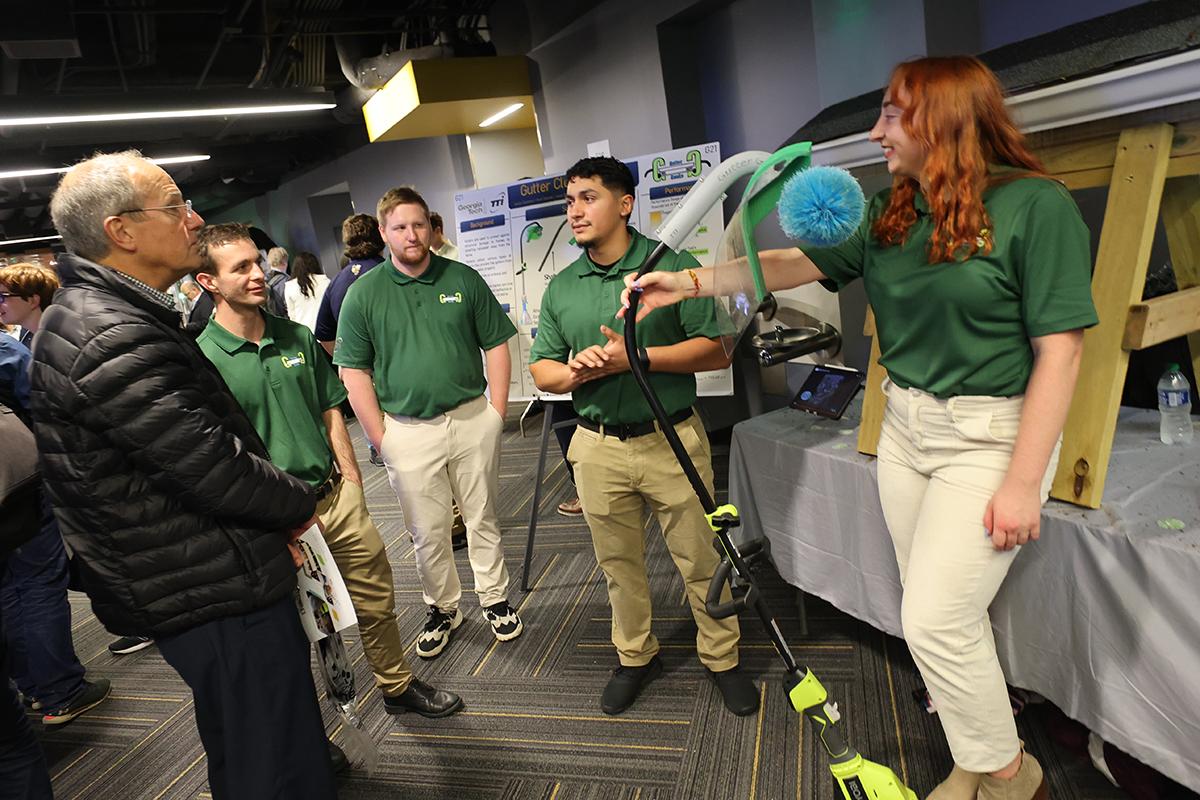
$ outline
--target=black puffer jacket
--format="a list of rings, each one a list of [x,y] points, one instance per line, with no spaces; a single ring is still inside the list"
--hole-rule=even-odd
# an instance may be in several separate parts
[[[250,612],[285,597],[294,586],[295,570],[286,547],[286,532],[313,516],[316,502],[307,484],[271,466],[263,443],[220,376],[179,323],[179,315],[105,267],[68,254],[58,261],[63,284],[45,315],[35,341],[31,399],[43,478],[64,536],[79,558],[83,581],[98,619],[114,634],[162,636],[183,631],[209,620]]]

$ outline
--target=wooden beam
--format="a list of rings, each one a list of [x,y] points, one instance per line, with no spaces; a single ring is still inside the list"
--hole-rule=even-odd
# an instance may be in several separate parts
[[[1167,180],[1164,190],[1161,216],[1178,288],[1184,290],[1200,286],[1200,174]],[[1200,376],[1200,333],[1189,332],[1188,340],[1194,375]]]
[[[1109,167],[1062,173],[1057,173],[1053,176],[1062,181],[1069,190],[1074,190],[1106,186],[1111,183],[1113,169]],[[1172,157],[1168,162],[1167,171],[1168,178],[1200,175],[1200,153],[1192,153]]]
[[[1038,149],[1037,153],[1048,173],[1057,174],[1085,171],[1101,168],[1112,168],[1117,156],[1115,145],[1122,131],[1112,132],[1055,144]],[[1200,119],[1177,123],[1174,129],[1171,145],[1171,158],[1200,154]]]
[[[1173,339],[1200,331],[1200,286],[1160,296],[1131,306],[1123,340],[1122,347],[1126,351],[1140,350]]]
[[[1128,352],[1121,348],[1130,306],[1140,301],[1171,151],[1173,127],[1165,123],[1124,130],[1118,141],[1092,284],[1093,298],[1100,322],[1085,333],[1080,375],[1066,424],[1060,457],[1051,493],[1053,497],[1093,508],[1099,507],[1107,474],[1120,400],[1128,363]]]

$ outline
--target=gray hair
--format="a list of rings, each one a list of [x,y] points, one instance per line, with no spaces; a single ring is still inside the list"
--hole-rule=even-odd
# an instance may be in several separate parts
[[[267,262],[270,267],[278,269],[288,260],[288,253],[284,247],[274,247],[269,250],[267,254]]]
[[[130,173],[130,167],[145,159],[139,150],[130,150],[114,153],[99,153],[75,165],[63,176],[55,190],[50,203],[50,212],[53,224],[61,236],[67,250],[95,262],[109,253],[111,245],[103,224],[106,218],[140,205],[141,197]]]

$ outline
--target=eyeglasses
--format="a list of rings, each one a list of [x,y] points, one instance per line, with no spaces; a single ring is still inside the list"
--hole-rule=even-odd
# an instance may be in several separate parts
[[[114,216],[118,216],[126,214],[146,212],[159,210],[166,211],[172,211],[175,209],[185,209],[183,217],[187,220],[191,220],[194,216],[192,200],[185,200],[183,203],[157,207],[139,208],[123,210],[119,212]]]
[[[8,298],[15,297],[19,299],[26,299],[18,294],[10,292],[0,292],[0,304],[6,304],[8,299]]]

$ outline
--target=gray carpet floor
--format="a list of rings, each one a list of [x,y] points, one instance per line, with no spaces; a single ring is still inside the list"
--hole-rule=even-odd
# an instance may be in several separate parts
[[[623,716],[608,717],[599,710],[599,695],[617,661],[610,642],[607,598],[584,521],[559,516],[554,507],[574,493],[552,440],[528,594],[519,585],[536,465],[538,424],[521,437],[513,406],[506,429],[501,470],[501,518],[512,585],[510,599],[524,617],[525,633],[510,643],[496,643],[472,596],[464,594],[465,622],[440,658],[424,662],[409,652],[419,677],[462,694],[467,710],[443,721],[385,715],[378,691],[372,688],[363,700],[365,725],[383,752],[374,776],[352,770],[340,783],[343,798],[454,798],[458,800],[597,800],[834,798],[834,790],[823,753],[784,695],[782,668],[756,617],[742,616],[742,664],[761,687],[761,713],[742,719],[727,713],[694,654],[695,631],[677,574],[654,520],[646,518],[647,557],[665,673]],[[112,638],[91,614],[86,597],[72,594],[76,650],[91,674],[112,680],[110,699],[73,723],[41,733],[57,798],[64,800],[207,798],[206,761],[195,730],[190,693],[153,647],[128,656],[112,656],[105,647]],[[935,716],[928,715],[911,697],[920,680],[903,644],[811,597],[806,602],[808,634],[801,636],[796,594],[766,565],[758,578],[798,659],[813,669],[840,706],[851,743],[868,757],[889,765],[923,798],[950,768],[951,760]],[[355,426],[369,504],[394,565],[399,623],[407,640],[413,643],[425,619],[410,539],[384,470],[371,466]],[[1033,706],[1018,718],[1022,735],[1046,767],[1054,798],[1122,798],[1085,759],[1058,749],[1039,723],[1040,710]],[[347,639],[360,688],[373,685],[354,632]],[[720,496],[727,471],[726,448],[716,447],[714,458]],[[321,703],[334,741],[343,736],[329,702]],[[457,556],[465,588],[473,582],[462,551]]]

